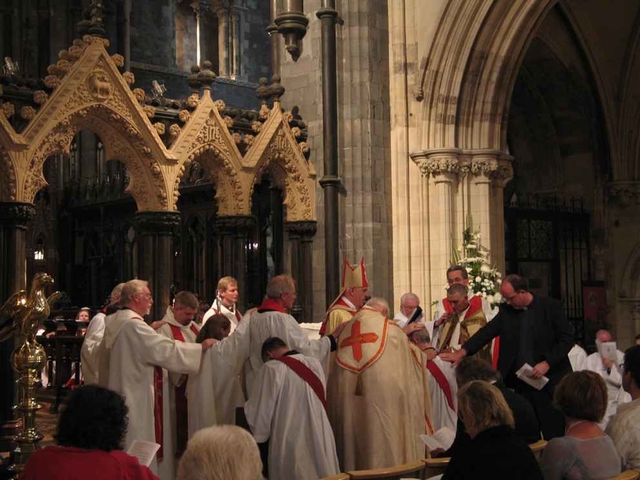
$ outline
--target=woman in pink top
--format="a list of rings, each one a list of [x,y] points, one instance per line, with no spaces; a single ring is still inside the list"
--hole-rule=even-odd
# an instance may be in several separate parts
[[[82,480],[90,478],[94,480],[158,480],[148,467],[140,465],[137,459],[122,451],[122,444],[126,430],[128,409],[122,397],[111,390],[93,385],[77,388],[71,395],[67,405],[60,416],[56,438],[59,446],[50,446],[38,451],[29,458],[21,479],[26,480]]]

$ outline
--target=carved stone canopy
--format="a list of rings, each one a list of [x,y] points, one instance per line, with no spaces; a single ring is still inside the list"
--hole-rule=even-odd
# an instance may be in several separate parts
[[[59,61],[48,69],[49,75],[43,80],[48,89],[34,92],[28,121],[22,129],[16,130],[10,120],[16,113],[15,105],[0,95],[0,174],[4,180],[0,184],[0,202],[32,203],[37,192],[47,185],[42,166],[51,155],[69,152],[74,137],[80,130],[89,130],[99,135],[105,150],[105,160],[119,160],[126,165],[130,179],[127,190],[135,200],[139,212],[176,212],[180,181],[188,165],[195,160],[203,167],[214,182],[219,216],[251,216],[251,197],[254,186],[267,170],[284,193],[285,221],[315,221],[315,170],[305,157],[308,147],[300,138],[300,131],[290,112],[283,112],[276,98],[270,110],[265,104],[257,115],[251,133],[243,136],[229,130],[234,121],[224,113],[224,102],[212,99],[210,89],[205,88],[202,93],[194,93],[184,102],[192,109],[180,111],[179,122],[166,126],[156,118],[155,106],[145,104],[145,91],[133,87],[135,79],[132,73],[118,71],[124,64],[121,56],[107,54],[108,40],[97,36],[85,35],[82,40],[75,40],[70,48],[59,53]],[[246,145],[243,155],[238,147],[241,142]]]

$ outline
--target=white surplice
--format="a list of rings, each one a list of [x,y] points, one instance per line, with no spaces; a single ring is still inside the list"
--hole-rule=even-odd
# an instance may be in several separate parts
[[[578,371],[585,370],[586,368],[587,355],[585,350],[577,344],[574,344],[568,355],[573,371]]]
[[[631,398],[629,394],[623,390],[622,383],[621,366],[624,362],[624,354],[618,350],[617,353],[617,360],[608,373],[603,363],[600,354],[596,352],[588,356],[586,362],[585,370],[589,370],[599,374],[605,381],[607,387],[608,399],[607,409],[603,419],[600,424],[601,428],[605,429],[611,417],[616,414],[619,405],[630,402]]]
[[[244,405],[244,397],[241,386],[239,376],[245,361],[249,356],[248,344],[241,336],[234,334],[218,342],[203,354],[200,371],[196,374],[189,376],[187,390],[189,421],[189,439],[200,429],[216,425],[230,424],[235,426],[235,409]]]
[[[439,357],[435,357],[432,361],[440,368],[449,386],[451,393],[453,408],[449,406],[444,391],[430,371],[427,371],[429,380],[429,389],[431,397],[431,404],[433,415],[433,427],[436,431],[443,427],[447,427],[456,432],[457,424],[457,403],[456,399],[457,393],[457,385],[455,377],[455,371],[451,363],[442,361]]]
[[[100,384],[123,395],[129,410],[127,431],[124,446],[126,450],[135,439],[155,442],[154,415],[154,366],[159,366],[178,373],[190,374],[198,371],[202,354],[202,347],[198,344],[191,344],[173,341],[159,334],[143,321],[138,314],[129,309],[123,309],[110,316],[105,325],[104,337],[100,347]],[[155,459],[149,467],[157,473],[157,463]]]
[[[189,435],[191,436],[199,429],[223,423],[235,424],[235,408],[243,403],[242,391],[238,385],[238,375],[244,364],[244,375],[246,386],[246,391],[250,394],[252,384],[256,374],[263,364],[261,356],[262,343],[270,337],[279,337],[291,348],[317,359],[324,364],[328,362],[331,347],[331,343],[328,337],[310,340],[308,335],[291,315],[271,310],[262,311],[254,310],[244,316],[234,333],[210,348],[204,355],[200,372],[196,375],[190,375],[187,394],[189,402]]]
[[[240,311],[234,305],[234,309],[232,310],[223,305],[221,301],[217,297],[212,303],[211,308],[204,314],[202,323],[203,325],[207,322],[209,318],[215,314],[221,313],[227,317],[231,323],[230,334],[234,333],[239,323],[243,317]]]
[[[163,369],[163,448],[164,458],[158,462],[158,476],[163,480],[171,480],[175,477],[177,469],[177,463],[175,458],[175,454],[177,449],[177,432],[176,407],[175,398],[176,394],[175,389],[183,383],[188,378],[184,374]],[[193,321],[186,325],[182,325],[175,319],[172,307],[168,307],[162,321],[168,322],[157,330],[158,333],[173,341],[175,340],[171,326],[178,327],[186,343],[195,344],[197,334],[192,329],[194,326],[197,332],[200,327]]]
[[[99,361],[98,348],[103,338],[105,327],[105,321],[106,315],[99,311],[91,320],[86,331],[81,349],[81,367],[85,384],[99,384]]]
[[[255,439],[259,444],[269,440],[268,466],[270,479],[279,479],[314,480],[334,475],[340,472],[336,451],[334,435],[325,410],[317,395],[307,383],[289,367],[280,361],[273,360],[266,363],[258,373],[252,387],[249,400],[245,405],[245,413]],[[326,390],[326,383],[322,366],[318,360],[294,353],[291,357],[305,364],[319,378]]]

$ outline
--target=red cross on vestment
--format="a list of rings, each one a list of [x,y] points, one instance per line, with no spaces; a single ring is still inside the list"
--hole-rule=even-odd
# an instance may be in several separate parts
[[[353,356],[356,361],[360,361],[362,358],[362,343],[375,343],[378,339],[378,335],[375,333],[367,333],[361,334],[361,322],[357,319],[353,324],[351,330],[351,335],[340,342],[340,348],[352,347]]]

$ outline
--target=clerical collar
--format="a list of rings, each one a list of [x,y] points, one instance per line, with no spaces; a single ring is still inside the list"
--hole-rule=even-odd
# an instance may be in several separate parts
[[[295,350],[291,350],[283,354],[283,356],[288,356],[295,355],[299,354],[299,352]]]

